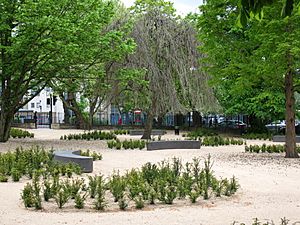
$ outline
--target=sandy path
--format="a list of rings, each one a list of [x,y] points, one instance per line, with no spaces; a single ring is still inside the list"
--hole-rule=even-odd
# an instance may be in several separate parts
[[[186,204],[186,206],[174,205],[170,207],[157,207],[153,209],[146,209],[142,211],[100,213],[96,212],[83,212],[79,210],[48,212],[41,212],[29,211],[24,208],[20,199],[20,192],[26,182],[25,180],[19,183],[0,183],[0,225],[7,225],[22,224],[26,225],[43,224],[47,225],[66,224],[100,224],[105,225],[122,224],[126,225],[133,224],[166,225],[185,224],[228,225],[235,221],[250,223],[254,217],[274,220],[277,224],[282,217],[288,217],[292,222],[300,221],[300,159],[284,159],[282,154],[269,155],[265,154],[258,155],[244,152],[244,146],[210,147],[203,147],[199,150],[176,150],[154,151],[149,152],[136,150],[120,151],[106,149],[105,143],[98,141],[58,141],[61,134],[72,133],[76,131],[60,130],[34,130],[36,138],[25,140],[12,140],[7,143],[0,144],[0,151],[6,151],[12,149],[21,144],[28,146],[38,143],[47,147],[52,147],[56,149],[89,149],[98,151],[103,154],[103,160],[94,163],[94,173],[110,174],[114,170],[124,171],[131,168],[140,166],[148,161],[155,162],[174,157],[179,157],[184,161],[191,161],[193,157],[205,158],[210,153],[214,162],[213,170],[217,176],[228,177],[235,175],[242,186],[237,195],[230,199],[226,199],[205,201],[201,200],[195,205]],[[262,143],[262,141],[250,141],[247,143]],[[175,137],[170,134],[165,137],[170,139]]]

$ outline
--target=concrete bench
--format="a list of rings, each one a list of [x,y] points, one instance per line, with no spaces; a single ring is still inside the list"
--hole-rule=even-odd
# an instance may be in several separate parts
[[[152,141],[147,143],[147,150],[155,150],[172,149],[200,149],[201,145],[201,143],[200,141],[192,140],[175,140],[173,141]]]
[[[283,135],[274,135],[273,138],[273,142],[285,142],[285,136]],[[296,143],[300,143],[300,136],[296,136]]]
[[[88,173],[93,171],[93,159],[92,157],[82,156],[80,154],[80,150],[63,150],[61,151],[55,151],[54,154],[54,160],[64,163],[68,163],[70,162],[78,164],[82,169],[82,171]]]
[[[138,135],[143,135],[144,131],[145,130],[130,130],[129,133],[131,136]],[[166,134],[166,131],[162,130],[152,130],[151,133],[151,135],[162,135]]]

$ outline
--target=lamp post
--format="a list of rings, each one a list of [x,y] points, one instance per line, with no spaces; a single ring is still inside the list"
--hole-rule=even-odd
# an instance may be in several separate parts
[[[49,120],[49,127],[51,130],[52,120],[52,94],[50,94],[50,105]]]

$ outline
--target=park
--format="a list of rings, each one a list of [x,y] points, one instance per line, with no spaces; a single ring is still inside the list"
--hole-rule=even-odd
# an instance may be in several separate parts
[[[0,77],[0,223],[4,225],[21,224],[142,224],[269,225],[300,224],[300,158],[300,125],[299,64],[300,44],[299,40],[300,2],[295,0],[260,1],[244,0],[205,0],[197,4],[197,11],[181,14],[177,4],[182,0],[135,0],[130,6],[124,5],[125,0],[62,0],[6,1],[0,3]]]

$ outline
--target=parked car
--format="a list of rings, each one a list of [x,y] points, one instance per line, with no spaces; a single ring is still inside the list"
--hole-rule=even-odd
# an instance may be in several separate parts
[[[265,125],[265,126],[269,131],[274,132],[279,132],[286,128],[285,120],[277,120],[275,121],[274,121],[269,124]]]
[[[246,133],[247,131],[247,124],[241,121],[237,120],[225,120],[219,123],[218,124],[218,129],[221,131],[226,132],[230,132],[240,134]]]
[[[247,124],[241,121],[237,120],[225,120],[221,122],[217,125],[220,127],[225,127],[235,129],[245,129],[247,126]]]
[[[268,130],[272,132],[276,132],[281,134],[285,134],[286,126],[285,120],[278,120],[276,121],[275,121],[269,124],[265,125]],[[300,134],[300,124],[298,120],[295,121],[295,126],[296,134]]]

